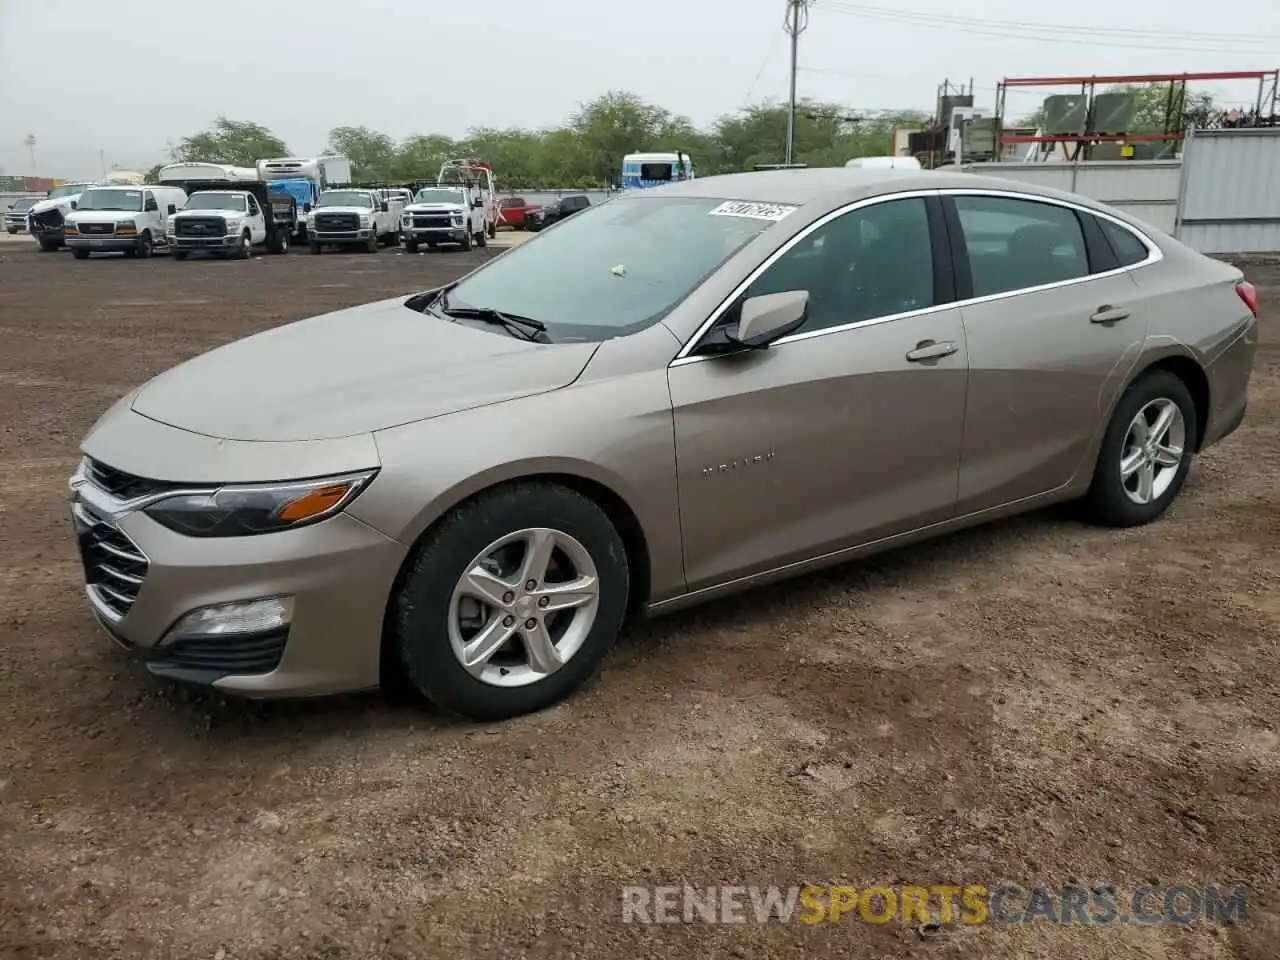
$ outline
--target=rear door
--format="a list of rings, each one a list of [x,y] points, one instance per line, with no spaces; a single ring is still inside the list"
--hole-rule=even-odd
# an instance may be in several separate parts
[[[1085,462],[1104,419],[1131,372],[1147,332],[1148,316],[1138,288],[1127,268],[1119,266],[1090,213],[1063,202],[1011,192],[947,190],[943,194],[952,239],[970,371],[957,509],[962,516],[1058,490],[1091,464]]]
[[[934,196],[922,195],[883,198],[848,209],[810,229],[764,267],[669,372],[676,436],[680,509],[689,589],[696,589],[819,556],[947,519],[954,513],[967,376],[963,323],[955,307],[946,238],[941,205]],[[806,325],[764,350],[717,356],[713,351],[737,321],[739,304],[749,296],[804,289],[811,295]]]

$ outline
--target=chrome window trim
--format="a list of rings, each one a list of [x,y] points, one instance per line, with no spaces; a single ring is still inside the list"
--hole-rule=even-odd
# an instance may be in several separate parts
[[[846,204],[824,215],[787,241],[751,272],[718,306],[682,347],[667,367],[672,367],[716,359],[718,355],[690,356],[698,343],[745,290],[778,260],[804,239],[833,220],[862,208],[895,200],[949,196],[991,196],[1042,203],[1066,208],[1111,222],[1135,236],[1149,252],[1147,258],[1137,263],[1066,280],[939,304],[918,310],[867,319],[787,336],[776,341],[771,347],[907,318],[1061,288],[1126,273],[1161,261],[1165,257],[1160,246],[1134,226],[1109,214],[1072,201],[1009,190],[978,187],[950,187],[879,195]]]

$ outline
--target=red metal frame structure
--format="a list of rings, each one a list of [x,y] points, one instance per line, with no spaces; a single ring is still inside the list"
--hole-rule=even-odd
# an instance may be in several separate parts
[[[1264,102],[1270,101],[1269,117],[1274,123],[1280,106],[1280,68],[1263,71],[1237,71],[1167,74],[1070,76],[1066,77],[1027,77],[1005,78],[997,85],[996,106],[998,145],[1022,143],[1077,143],[1076,154],[1091,144],[1106,142],[1139,142],[1180,141],[1185,138],[1184,115],[1187,82],[1193,81],[1258,80],[1255,116],[1264,118]],[[1164,132],[1157,134],[1098,135],[1087,129],[1076,135],[1004,135],[1004,123],[1007,90],[1012,87],[1075,86],[1088,99],[1090,119],[1098,84],[1107,85],[1169,83],[1169,90],[1166,102]],[[997,148],[995,159],[999,160],[1002,152]]]

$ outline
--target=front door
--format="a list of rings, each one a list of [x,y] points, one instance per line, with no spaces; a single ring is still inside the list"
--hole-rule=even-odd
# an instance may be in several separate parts
[[[957,514],[966,515],[1054,491],[1092,465],[1085,462],[1098,429],[1133,367],[1146,334],[1148,317],[1138,286],[1127,272],[1117,272],[1091,254],[1081,218],[1089,215],[1068,206],[1021,197],[961,194],[949,197],[963,240],[960,268],[968,261],[972,300],[961,304],[969,355],[970,374]]]
[[[964,330],[959,310],[938,304],[950,296],[936,293],[930,224],[924,197],[887,199],[854,209],[812,231],[755,279],[742,297],[799,289],[810,292],[810,310],[804,327],[765,350],[725,355],[705,355],[736,320],[736,305],[702,339],[700,347],[668,371],[674,411],[681,517],[689,589],[698,589],[945,520],[954,513],[967,379]]]

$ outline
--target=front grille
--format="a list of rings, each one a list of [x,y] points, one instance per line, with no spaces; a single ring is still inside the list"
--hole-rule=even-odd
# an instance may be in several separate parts
[[[445,214],[435,214],[431,215],[415,215],[413,219],[413,226],[419,228],[448,228],[451,224],[451,219],[449,215]]]
[[[144,478],[111,467],[91,458],[85,458],[84,469],[87,478],[98,488],[121,500],[131,500],[141,497],[191,486],[191,484],[169,481],[161,481]]]
[[[280,664],[288,638],[288,628],[269,633],[241,637],[229,636],[214,636],[185,638],[154,649],[147,666],[155,672],[162,674],[172,670],[233,675],[258,675],[272,672]]]
[[[80,233],[86,235],[113,235],[115,232],[115,223],[81,223],[78,227]]]
[[[194,216],[175,219],[175,236],[214,237],[223,237],[226,233],[226,222],[224,218],[215,216],[203,217]]]
[[[100,602],[118,618],[123,618],[134,604],[148,571],[149,563],[145,555],[122,530],[97,516],[82,503],[77,503],[74,508],[76,518],[77,538],[87,584]]]
[[[314,216],[314,228],[319,231],[354,231],[359,229],[359,218],[358,214],[333,213],[327,214],[319,213]]]

